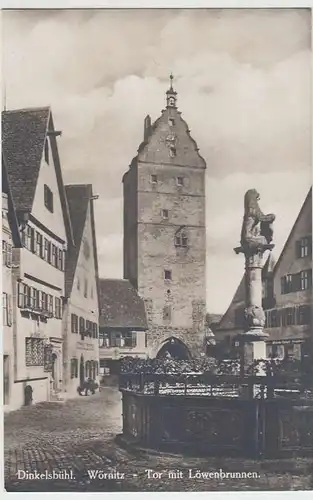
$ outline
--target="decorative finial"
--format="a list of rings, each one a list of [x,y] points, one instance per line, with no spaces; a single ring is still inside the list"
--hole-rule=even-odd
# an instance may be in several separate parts
[[[170,90],[173,90],[173,86],[172,88],[173,82],[174,77],[171,71],[170,78]]]
[[[171,107],[176,108],[177,94],[177,93],[173,88],[173,81],[174,77],[171,71],[170,76],[170,87],[168,91],[166,92],[167,98],[167,107]]]

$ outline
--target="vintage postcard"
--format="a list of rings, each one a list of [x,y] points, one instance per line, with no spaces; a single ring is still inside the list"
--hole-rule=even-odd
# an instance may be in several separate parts
[[[173,492],[310,491],[313,485],[312,170],[312,17],[310,8],[63,9],[2,10],[2,239],[4,487],[7,492]]]

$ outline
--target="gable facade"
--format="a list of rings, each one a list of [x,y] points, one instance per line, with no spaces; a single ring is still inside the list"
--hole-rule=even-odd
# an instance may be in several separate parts
[[[99,326],[98,279],[97,250],[94,229],[94,220],[92,194],[91,186],[87,186],[84,190],[86,203],[83,218],[80,218],[81,235],[75,239],[75,247],[74,252],[76,256],[75,269],[70,269],[71,285],[67,282],[69,292],[67,296],[64,314],[64,373],[65,389],[68,396],[77,396],[77,388],[87,377],[99,381],[99,340],[98,336]],[[68,191],[70,210],[74,228],[76,223],[74,220],[78,213],[71,209],[73,198],[80,200],[81,186],[72,185]],[[69,254],[73,256],[73,251]]]

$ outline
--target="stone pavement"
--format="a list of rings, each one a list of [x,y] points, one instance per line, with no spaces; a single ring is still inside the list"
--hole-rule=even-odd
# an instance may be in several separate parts
[[[114,441],[115,435],[121,432],[121,397],[116,388],[104,388],[97,395],[78,398],[62,403],[43,403],[6,414],[4,418],[4,453],[5,485],[7,491],[203,491],[258,490],[311,490],[313,486],[312,471],[312,459],[300,459],[259,462],[232,458],[196,458],[165,454],[155,454],[138,451],[134,453],[121,448]],[[189,478],[189,468],[196,475],[197,470],[203,471],[244,472],[256,472],[258,477],[252,478]],[[18,479],[17,470],[47,474],[62,471],[73,477],[68,479],[57,478],[47,479]],[[172,479],[168,478],[168,471],[181,470],[180,478]],[[89,477],[98,470],[110,474],[105,479],[99,474],[97,478]],[[163,474],[162,478],[152,478],[147,469]]]

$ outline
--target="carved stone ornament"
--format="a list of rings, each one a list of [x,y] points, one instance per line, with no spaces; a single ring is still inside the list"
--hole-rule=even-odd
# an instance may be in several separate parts
[[[263,328],[265,324],[265,315],[263,310],[262,307],[256,306],[255,305],[249,307],[245,309],[244,313],[246,322],[248,327],[252,329],[255,328]]]
[[[260,197],[258,192],[254,189],[251,189],[246,192],[244,200],[244,215],[241,233],[241,251],[247,255],[249,255],[267,250],[271,250],[273,246],[271,242],[273,238],[273,223],[275,219],[275,214],[269,214],[265,215],[261,210],[258,203]],[[239,248],[234,250],[239,254]]]

